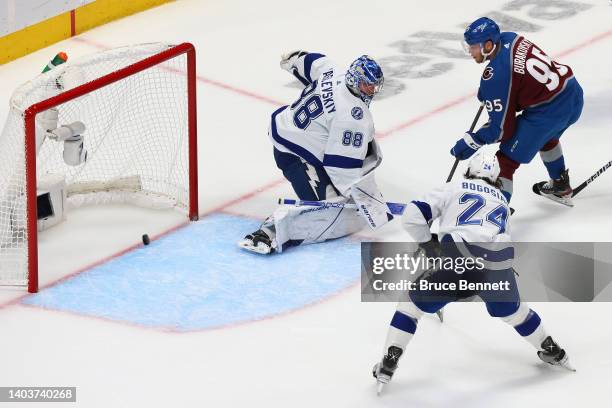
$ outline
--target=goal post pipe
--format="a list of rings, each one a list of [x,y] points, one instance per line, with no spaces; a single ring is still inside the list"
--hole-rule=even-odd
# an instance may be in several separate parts
[[[28,292],[35,294],[38,290],[38,260],[37,241],[36,150],[36,127],[35,120],[37,114],[119,81],[131,75],[138,73],[186,53],[187,61],[188,123],[189,137],[189,182],[190,186],[188,215],[190,220],[198,220],[197,167],[197,141],[195,136],[197,132],[196,82],[195,47],[190,43],[183,43],[148,57],[122,68],[32,105],[24,112],[25,142],[25,160],[28,164],[25,170],[27,210],[28,216],[26,221],[28,262]]]

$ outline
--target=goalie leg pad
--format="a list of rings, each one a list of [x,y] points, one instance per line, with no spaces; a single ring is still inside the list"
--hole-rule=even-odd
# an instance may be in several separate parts
[[[394,217],[390,214],[386,203],[376,184],[373,171],[365,176],[358,182],[351,187],[350,191],[350,195],[358,206],[364,219],[373,231],[374,230],[389,222]]]
[[[365,225],[364,220],[355,209],[332,207],[316,207],[284,205],[278,208],[273,215],[276,234],[276,250],[281,253],[283,249],[296,245],[322,242],[331,239],[339,238],[360,231]],[[345,198],[338,198],[334,201],[345,201]]]

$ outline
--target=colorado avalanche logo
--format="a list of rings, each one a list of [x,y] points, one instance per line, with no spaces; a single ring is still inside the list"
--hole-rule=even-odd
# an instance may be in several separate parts
[[[473,31],[475,33],[477,33],[479,29],[479,31],[483,33],[487,26],[487,24],[486,22],[476,27]]]
[[[354,119],[359,120],[363,118],[363,113],[362,109],[358,107],[355,107],[351,109],[351,114]]]
[[[489,66],[490,67],[485,68],[484,73],[483,71],[482,79],[486,81],[491,79],[492,78],[494,74],[493,72],[493,68]]]

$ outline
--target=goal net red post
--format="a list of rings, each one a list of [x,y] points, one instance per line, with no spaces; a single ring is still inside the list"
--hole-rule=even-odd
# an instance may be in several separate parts
[[[152,208],[174,208],[187,214],[190,220],[198,220],[196,74],[195,47],[188,43],[173,45],[156,43],[117,48],[66,63],[38,76],[17,89],[11,98],[9,114],[0,138],[0,285],[27,285],[29,292],[38,292],[38,231],[63,220],[65,210],[85,205],[112,203],[126,203]]]

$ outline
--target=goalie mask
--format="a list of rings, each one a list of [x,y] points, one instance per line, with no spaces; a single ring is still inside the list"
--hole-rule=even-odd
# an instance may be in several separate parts
[[[367,55],[363,55],[354,61],[350,66],[346,74],[346,83],[352,93],[358,96],[368,105],[375,95],[381,91],[383,87],[384,79],[383,73],[381,68],[376,61]]]

